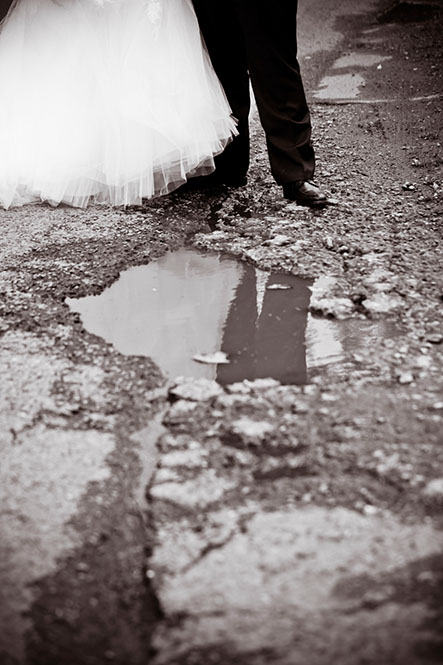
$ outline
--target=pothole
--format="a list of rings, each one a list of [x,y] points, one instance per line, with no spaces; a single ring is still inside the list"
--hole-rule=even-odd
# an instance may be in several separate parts
[[[338,363],[366,346],[370,337],[384,335],[383,324],[358,320],[341,322],[312,317],[308,311],[313,281],[282,273],[262,271],[245,262],[221,255],[204,253],[191,249],[179,249],[150,264],[129,269],[123,272],[115,283],[100,295],[66,300],[71,310],[80,314],[83,325],[90,332],[108,341],[122,354],[151,357],[169,378],[184,377],[215,379],[223,385],[243,380],[272,377],[284,384],[303,384],[309,381],[309,373],[332,363]],[[218,361],[224,354],[229,362],[224,364]],[[200,355],[200,363],[194,359]]]
[[[433,18],[441,14],[441,7],[435,4],[428,3],[408,2],[399,2],[390,9],[378,17],[378,22],[382,24],[391,23],[407,23],[424,22]]]

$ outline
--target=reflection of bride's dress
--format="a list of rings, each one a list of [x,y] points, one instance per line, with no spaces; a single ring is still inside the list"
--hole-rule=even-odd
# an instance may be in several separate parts
[[[95,202],[124,205],[173,190],[192,175],[209,173],[213,168],[213,156],[222,150],[235,130],[228,105],[204,50],[190,0],[18,0],[1,28],[0,37],[0,205],[4,207],[39,200],[82,206]]]

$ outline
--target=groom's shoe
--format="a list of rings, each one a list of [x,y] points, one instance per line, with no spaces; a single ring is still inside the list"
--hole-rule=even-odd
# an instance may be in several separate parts
[[[283,193],[285,198],[291,201],[294,201],[301,205],[317,208],[321,208],[326,206],[328,201],[326,196],[312,180],[297,180],[283,185]]]

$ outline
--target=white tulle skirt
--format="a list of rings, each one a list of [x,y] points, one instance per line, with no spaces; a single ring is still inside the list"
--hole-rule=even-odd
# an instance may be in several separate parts
[[[211,172],[214,168],[213,157],[222,151],[236,130],[226,99],[204,49],[190,0],[18,0],[0,30],[0,204],[3,208],[41,200],[83,207],[91,203],[127,205],[172,191],[190,177]]]

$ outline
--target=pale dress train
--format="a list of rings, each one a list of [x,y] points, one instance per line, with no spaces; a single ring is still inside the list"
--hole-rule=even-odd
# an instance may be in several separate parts
[[[0,29],[0,205],[4,208],[39,201],[83,207],[91,203],[128,205],[172,191],[192,176],[207,174],[214,169],[214,156],[222,151],[236,131],[227,101],[203,46],[191,0],[17,0]]]

